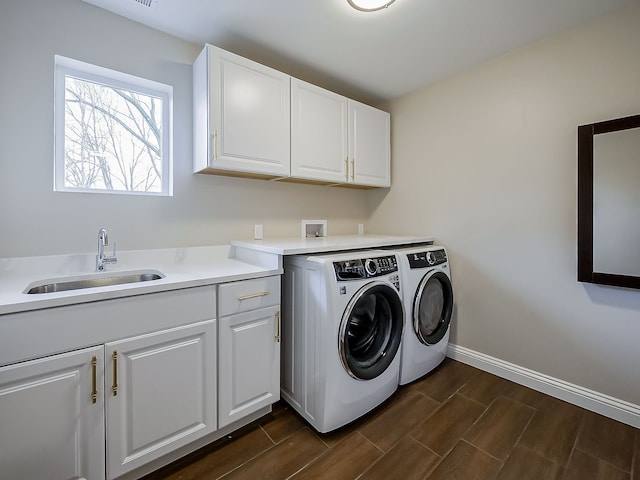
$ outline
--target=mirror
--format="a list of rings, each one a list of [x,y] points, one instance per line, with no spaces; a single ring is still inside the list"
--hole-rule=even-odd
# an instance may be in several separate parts
[[[578,281],[640,289],[640,115],[578,126]]]

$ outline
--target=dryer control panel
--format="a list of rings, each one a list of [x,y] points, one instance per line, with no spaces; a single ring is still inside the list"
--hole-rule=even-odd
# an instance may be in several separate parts
[[[388,256],[339,261],[333,263],[337,281],[345,281],[370,278],[382,276],[394,273],[398,271],[398,265],[395,255]]]
[[[410,268],[427,268],[433,266],[442,264],[447,262],[447,256],[444,248],[439,250],[430,250],[423,252],[407,254],[407,258],[409,263]]]

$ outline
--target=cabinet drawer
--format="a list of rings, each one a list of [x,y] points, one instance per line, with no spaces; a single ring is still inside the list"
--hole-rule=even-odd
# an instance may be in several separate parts
[[[219,317],[223,316],[280,304],[280,276],[271,276],[269,277],[227,283],[219,285]]]
[[[203,286],[113,299],[10,314],[0,316],[0,365],[14,363],[134,336],[215,318],[216,293],[213,285]]]

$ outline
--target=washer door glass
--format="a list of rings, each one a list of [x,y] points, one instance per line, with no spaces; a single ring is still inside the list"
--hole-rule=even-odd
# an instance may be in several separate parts
[[[397,354],[401,342],[404,319],[404,313],[401,299],[397,291],[389,285],[381,282],[373,282],[361,288],[354,296],[347,307],[343,316],[340,329],[339,347],[342,362],[346,370],[352,377],[365,380],[372,379],[382,374],[389,366]]]
[[[451,283],[448,276],[440,271],[430,271],[422,279],[417,290],[414,302],[413,321],[414,331],[420,341],[426,345],[433,345],[444,337],[450,325],[453,307],[453,295]]]

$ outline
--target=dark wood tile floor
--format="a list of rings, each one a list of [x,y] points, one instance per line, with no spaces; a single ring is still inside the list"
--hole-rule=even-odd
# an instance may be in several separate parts
[[[282,401],[276,404],[271,415],[233,435],[149,476],[145,480],[253,479],[410,480],[418,479],[503,480],[640,480],[640,430],[577,407],[447,358],[435,371],[410,385],[401,387],[392,398],[365,417],[335,432],[319,435]]]

